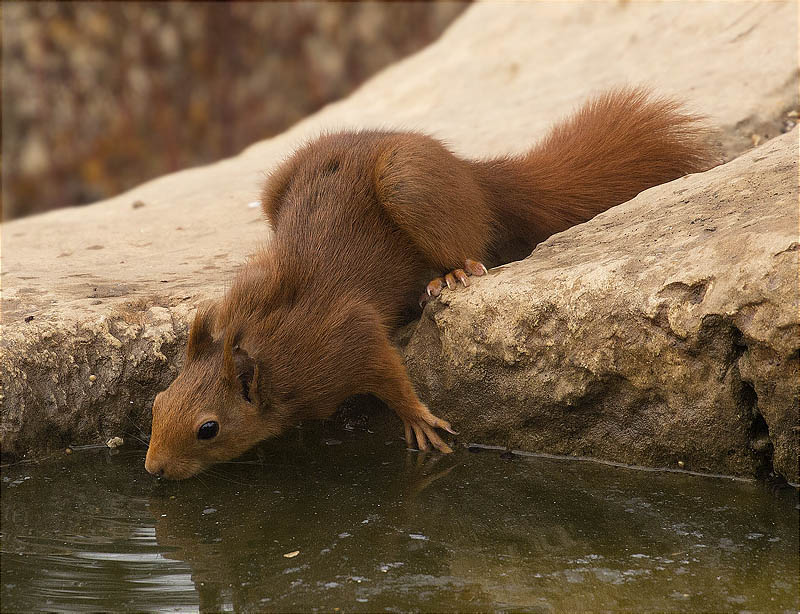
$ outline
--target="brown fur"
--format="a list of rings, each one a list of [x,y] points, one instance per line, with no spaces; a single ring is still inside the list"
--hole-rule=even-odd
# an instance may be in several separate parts
[[[148,471],[177,479],[190,476],[215,462],[235,457],[259,441],[283,431],[302,418],[327,418],[347,396],[364,393],[376,395],[394,409],[404,422],[408,443],[450,451],[434,430],[450,426],[433,415],[417,397],[389,336],[432,275],[462,267],[467,258],[498,264],[529,253],[538,242],[636,195],[647,188],[711,166],[715,160],[702,125],[673,101],[653,98],[640,89],[621,89],[593,99],[525,155],[470,162],[454,156],[441,143],[423,134],[368,131],[328,134],[300,149],[269,178],[262,195],[263,210],[275,232],[272,242],[248,261],[221,302],[199,312],[191,329],[184,371],[154,403],[152,437],[146,463]],[[219,422],[219,434],[211,440],[198,440],[197,428],[209,419]]]

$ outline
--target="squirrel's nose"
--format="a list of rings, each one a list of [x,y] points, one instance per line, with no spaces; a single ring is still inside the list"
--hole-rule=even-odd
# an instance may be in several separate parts
[[[163,477],[164,473],[164,466],[154,467],[146,465],[146,469],[150,474],[160,478],[161,477]]]
[[[145,463],[145,467],[148,472],[153,475],[157,477],[163,477],[164,473],[164,467],[163,463],[159,463],[154,461],[150,454],[148,453]]]

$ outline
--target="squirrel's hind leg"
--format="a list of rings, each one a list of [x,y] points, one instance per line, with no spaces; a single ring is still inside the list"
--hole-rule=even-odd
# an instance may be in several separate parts
[[[483,191],[475,179],[473,167],[450,152],[436,140],[420,134],[408,133],[394,135],[382,144],[382,150],[377,160],[374,175],[376,194],[380,205],[392,221],[412,242],[424,260],[432,269],[443,273],[464,268],[468,259],[485,260],[495,233],[493,216],[486,202]]]

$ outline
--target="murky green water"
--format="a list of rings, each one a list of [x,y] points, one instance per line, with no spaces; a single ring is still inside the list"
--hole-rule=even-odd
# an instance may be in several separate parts
[[[498,451],[460,452],[447,456],[407,452],[401,442],[365,432],[348,432],[329,425],[295,431],[282,441],[263,447],[260,461],[227,465],[197,479],[176,483],[158,483],[143,472],[143,452],[78,452],[50,464],[6,468],[2,473],[2,611],[195,610],[219,611],[400,610],[557,612],[589,610],[666,611],[794,611],[798,610],[798,511],[795,491],[775,495],[761,485],[714,478],[637,471],[588,463],[536,458],[501,459]]]

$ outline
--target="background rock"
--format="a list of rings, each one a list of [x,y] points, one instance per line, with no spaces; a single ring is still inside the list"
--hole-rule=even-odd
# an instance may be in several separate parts
[[[133,3],[50,2],[5,3],[2,20],[4,115],[3,211],[5,219],[110,197],[153,177],[235,154],[255,140],[275,135],[322,106],[345,95],[379,69],[431,42],[468,4],[460,2],[332,3],[141,2]]]
[[[40,453],[72,443],[102,443],[127,423],[148,431],[151,399],[178,370],[191,309],[204,299],[221,295],[237,266],[268,234],[258,210],[247,205],[257,198],[264,174],[300,143],[324,130],[351,127],[418,128],[445,139],[460,154],[479,157],[525,149],[553,123],[593,92],[622,83],[647,83],[660,93],[682,97],[720,128],[720,138],[729,159],[788,128],[796,117],[797,95],[796,5],[791,3],[626,3],[489,3],[472,6],[434,45],[384,71],[348,98],[303,121],[276,138],[253,145],[237,157],[160,178],[90,208],[64,210],[3,224],[3,415],[0,448],[6,457]],[[644,399],[645,379],[651,378],[649,416],[664,448],[650,452],[636,445],[638,432],[621,430],[591,433],[581,450],[599,456],[622,447],[613,437],[632,444],[632,461],[662,463],[683,456],[684,431],[708,426],[713,399],[720,401],[720,415],[732,428],[732,458],[720,458],[724,444],[716,442],[709,453],[685,458],[685,463],[750,475],[765,456],[741,451],[757,438],[746,432],[757,420],[731,417],[737,396],[754,394],[773,438],[786,416],[777,400],[796,393],[783,371],[784,359],[769,365],[776,342],[755,342],[746,319],[770,318],[764,308],[741,307],[737,321],[710,301],[721,281],[706,286],[701,302],[702,287],[675,272],[674,279],[658,281],[652,261],[674,257],[667,247],[697,240],[679,233],[698,226],[687,202],[680,225],[660,226],[665,235],[663,252],[630,254],[624,293],[613,294],[602,284],[618,283],[603,267],[618,258],[608,247],[619,242],[620,226],[606,235],[590,234],[594,252],[582,254],[583,268],[566,256],[555,278],[527,278],[529,263],[502,269],[473,291],[495,283],[537,289],[546,284],[586,289],[569,304],[539,303],[545,311],[524,316],[536,329],[518,331],[520,349],[534,332],[544,344],[549,330],[563,335],[569,321],[571,334],[587,340],[600,334],[591,300],[605,300],[606,312],[642,311],[659,324],[630,335],[607,319],[607,335],[628,341],[599,347],[577,346],[558,374],[539,373],[542,390],[558,379],[566,390],[550,390],[536,402],[553,401],[550,414],[568,435],[582,428],[568,419],[596,398],[626,417],[635,408],[624,399]],[[663,342],[664,364],[695,352],[696,362],[640,375],[622,371],[618,399],[603,399],[609,383],[593,377],[601,361],[621,361],[607,352],[641,351],[640,365],[662,335],[679,344],[700,344],[680,351]],[[705,383],[721,378],[692,423],[680,389],[659,386],[687,386],[696,367]],[[422,373],[418,359],[410,360],[417,384],[429,397],[438,377],[453,389],[458,378],[478,396],[474,373]],[[485,332],[513,373],[523,356],[500,334],[519,313],[513,312]],[[641,233],[686,199],[670,184],[656,207],[628,231]],[[793,170],[771,154],[761,161],[751,158],[755,173],[779,172],[794,180]],[[751,285],[763,284],[763,270],[737,259],[727,265]],[[503,423],[490,415],[471,426],[491,440],[501,440]],[[678,259],[682,266],[700,267],[704,257],[718,265],[733,253],[696,249],[696,260]],[[509,425],[523,413],[524,397],[505,399]],[[545,444],[535,433],[546,417],[542,414],[526,427],[529,448]],[[426,315],[410,349],[424,355],[423,328],[436,322]],[[734,246],[746,245],[749,229],[724,234]],[[678,182],[701,193],[703,175]],[[499,317],[506,307],[492,303],[480,317]],[[747,187],[770,207],[780,199]],[[557,236],[536,255],[565,247]],[[741,376],[720,371],[723,364],[736,364]],[[530,383],[519,379],[517,391],[528,394]],[[470,331],[463,347],[479,346]],[[646,299],[663,290],[644,312]],[[669,415],[675,406],[684,408],[679,417]],[[644,260],[639,274],[633,267],[637,258]],[[770,384],[770,371],[784,375]],[[456,300],[473,300],[476,291]]]

